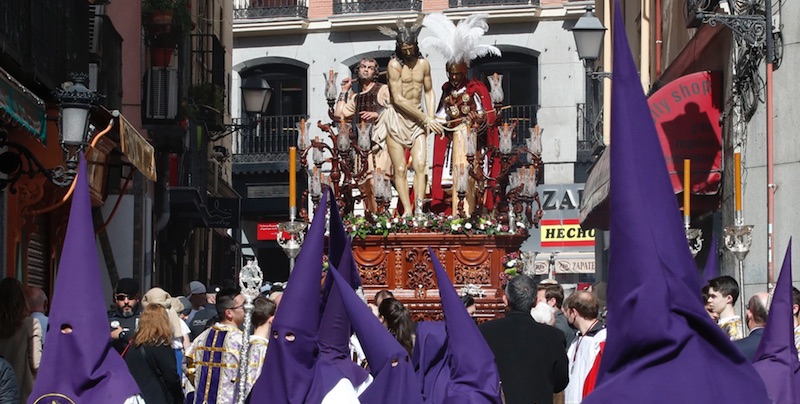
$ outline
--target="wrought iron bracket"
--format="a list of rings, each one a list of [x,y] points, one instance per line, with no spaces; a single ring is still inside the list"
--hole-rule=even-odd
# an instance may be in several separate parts
[[[217,141],[234,133],[240,130],[244,129],[255,128],[259,122],[255,121],[250,123],[244,124],[224,124],[225,130],[221,131],[209,131],[209,139],[212,141]]]
[[[603,79],[608,78],[612,78],[612,72],[598,71],[596,72],[592,72],[589,74],[591,78],[591,79],[600,81]]]
[[[47,180],[60,187],[64,187],[69,186],[77,173],[77,159],[67,161],[67,168],[60,166],[51,169],[47,169],[28,148],[21,144],[13,142],[9,142],[6,137],[0,133],[0,149],[7,149],[0,154],[0,174],[4,175],[0,179],[0,191],[4,191],[7,187],[12,194],[16,193],[15,183],[24,176],[32,178],[39,174],[45,175]]]
[[[727,27],[733,31],[735,35],[742,38],[747,42],[752,45],[760,46],[765,44],[766,38],[766,16],[758,14],[746,15],[733,15],[702,12],[696,14],[697,18],[713,27],[717,26],[717,24],[721,24]]]

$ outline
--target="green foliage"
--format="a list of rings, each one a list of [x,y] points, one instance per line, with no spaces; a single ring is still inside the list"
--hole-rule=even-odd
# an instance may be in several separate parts
[[[221,121],[223,113],[225,107],[224,102],[224,93],[222,88],[212,83],[203,83],[192,86],[188,90],[188,96],[190,100],[188,104],[186,113],[196,119],[204,119],[215,114],[215,119]],[[209,107],[214,110],[214,111],[209,110]]]
[[[507,224],[501,223],[492,216],[484,216],[464,218],[427,213],[420,217],[392,217],[388,215],[374,215],[369,218],[362,216],[349,215],[344,218],[344,225],[347,232],[353,237],[364,238],[371,235],[386,236],[396,233],[431,233],[477,235],[527,235],[527,230],[524,225],[518,227],[516,233],[510,232]]]
[[[180,26],[182,30],[191,30],[193,26],[191,11],[191,5],[190,0],[143,0],[141,9],[142,13],[143,21],[150,21],[154,12],[159,11],[172,11],[173,24],[176,24]]]

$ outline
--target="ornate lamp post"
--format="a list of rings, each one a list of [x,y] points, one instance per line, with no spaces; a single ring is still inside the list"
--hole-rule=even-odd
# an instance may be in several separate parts
[[[241,288],[241,292],[245,299],[244,309],[245,313],[243,327],[243,335],[242,346],[240,351],[239,374],[239,392],[236,403],[243,404],[246,398],[244,393],[248,376],[249,360],[248,349],[249,351],[249,342],[252,313],[254,308],[253,301],[258,297],[263,280],[263,274],[257,262],[257,259],[249,260],[247,264],[242,268],[239,275],[239,283]]]

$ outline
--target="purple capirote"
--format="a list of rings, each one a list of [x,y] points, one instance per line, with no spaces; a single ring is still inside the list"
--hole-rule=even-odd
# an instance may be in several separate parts
[[[102,278],[97,251],[85,157],[81,153],[64,244],[57,274],[49,318],[49,330],[46,335],[47,344],[44,350],[34,387],[27,403],[41,402],[52,403],[121,403],[140,392],[123,359],[110,344],[110,333],[103,294]],[[69,334],[61,331],[70,329]]]
[[[791,250],[792,243],[790,239],[778,280],[775,287],[767,322],[761,340],[754,357],[753,365],[761,376],[766,386],[769,398],[776,403],[800,403],[800,363],[794,341],[794,331]]]
[[[702,403],[706,402],[764,404],[769,402],[764,384],[753,367],[707,314],[700,299],[700,278],[688,247],[681,216],[669,177],[664,157],[628,43],[619,0],[616,0],[613,35],[613,64],[610,159],[610,231],[612,235],[607,296],[607,338],[595,389],[583,400],[585,404],[608,403]]]

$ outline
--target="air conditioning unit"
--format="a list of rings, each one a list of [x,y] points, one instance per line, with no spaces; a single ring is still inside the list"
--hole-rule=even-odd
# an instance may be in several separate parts
[[[207,186],[207,192],[211,195],[218,193],[219,179],[222,168],[221,165],[217,160],[213,159],[208,159]]]
[[[173,119],[177,116],[178,104],[178,85],[177,70],[166,67],[151,67],[148,74],[146,100],[146,119]]]
[[[105,6],[89,5],[89,12],[88,36],[89,42],[89,53],[94,54],[102,58],[102,35],[101,35],[103,23],[103,16],[105,12]]]

